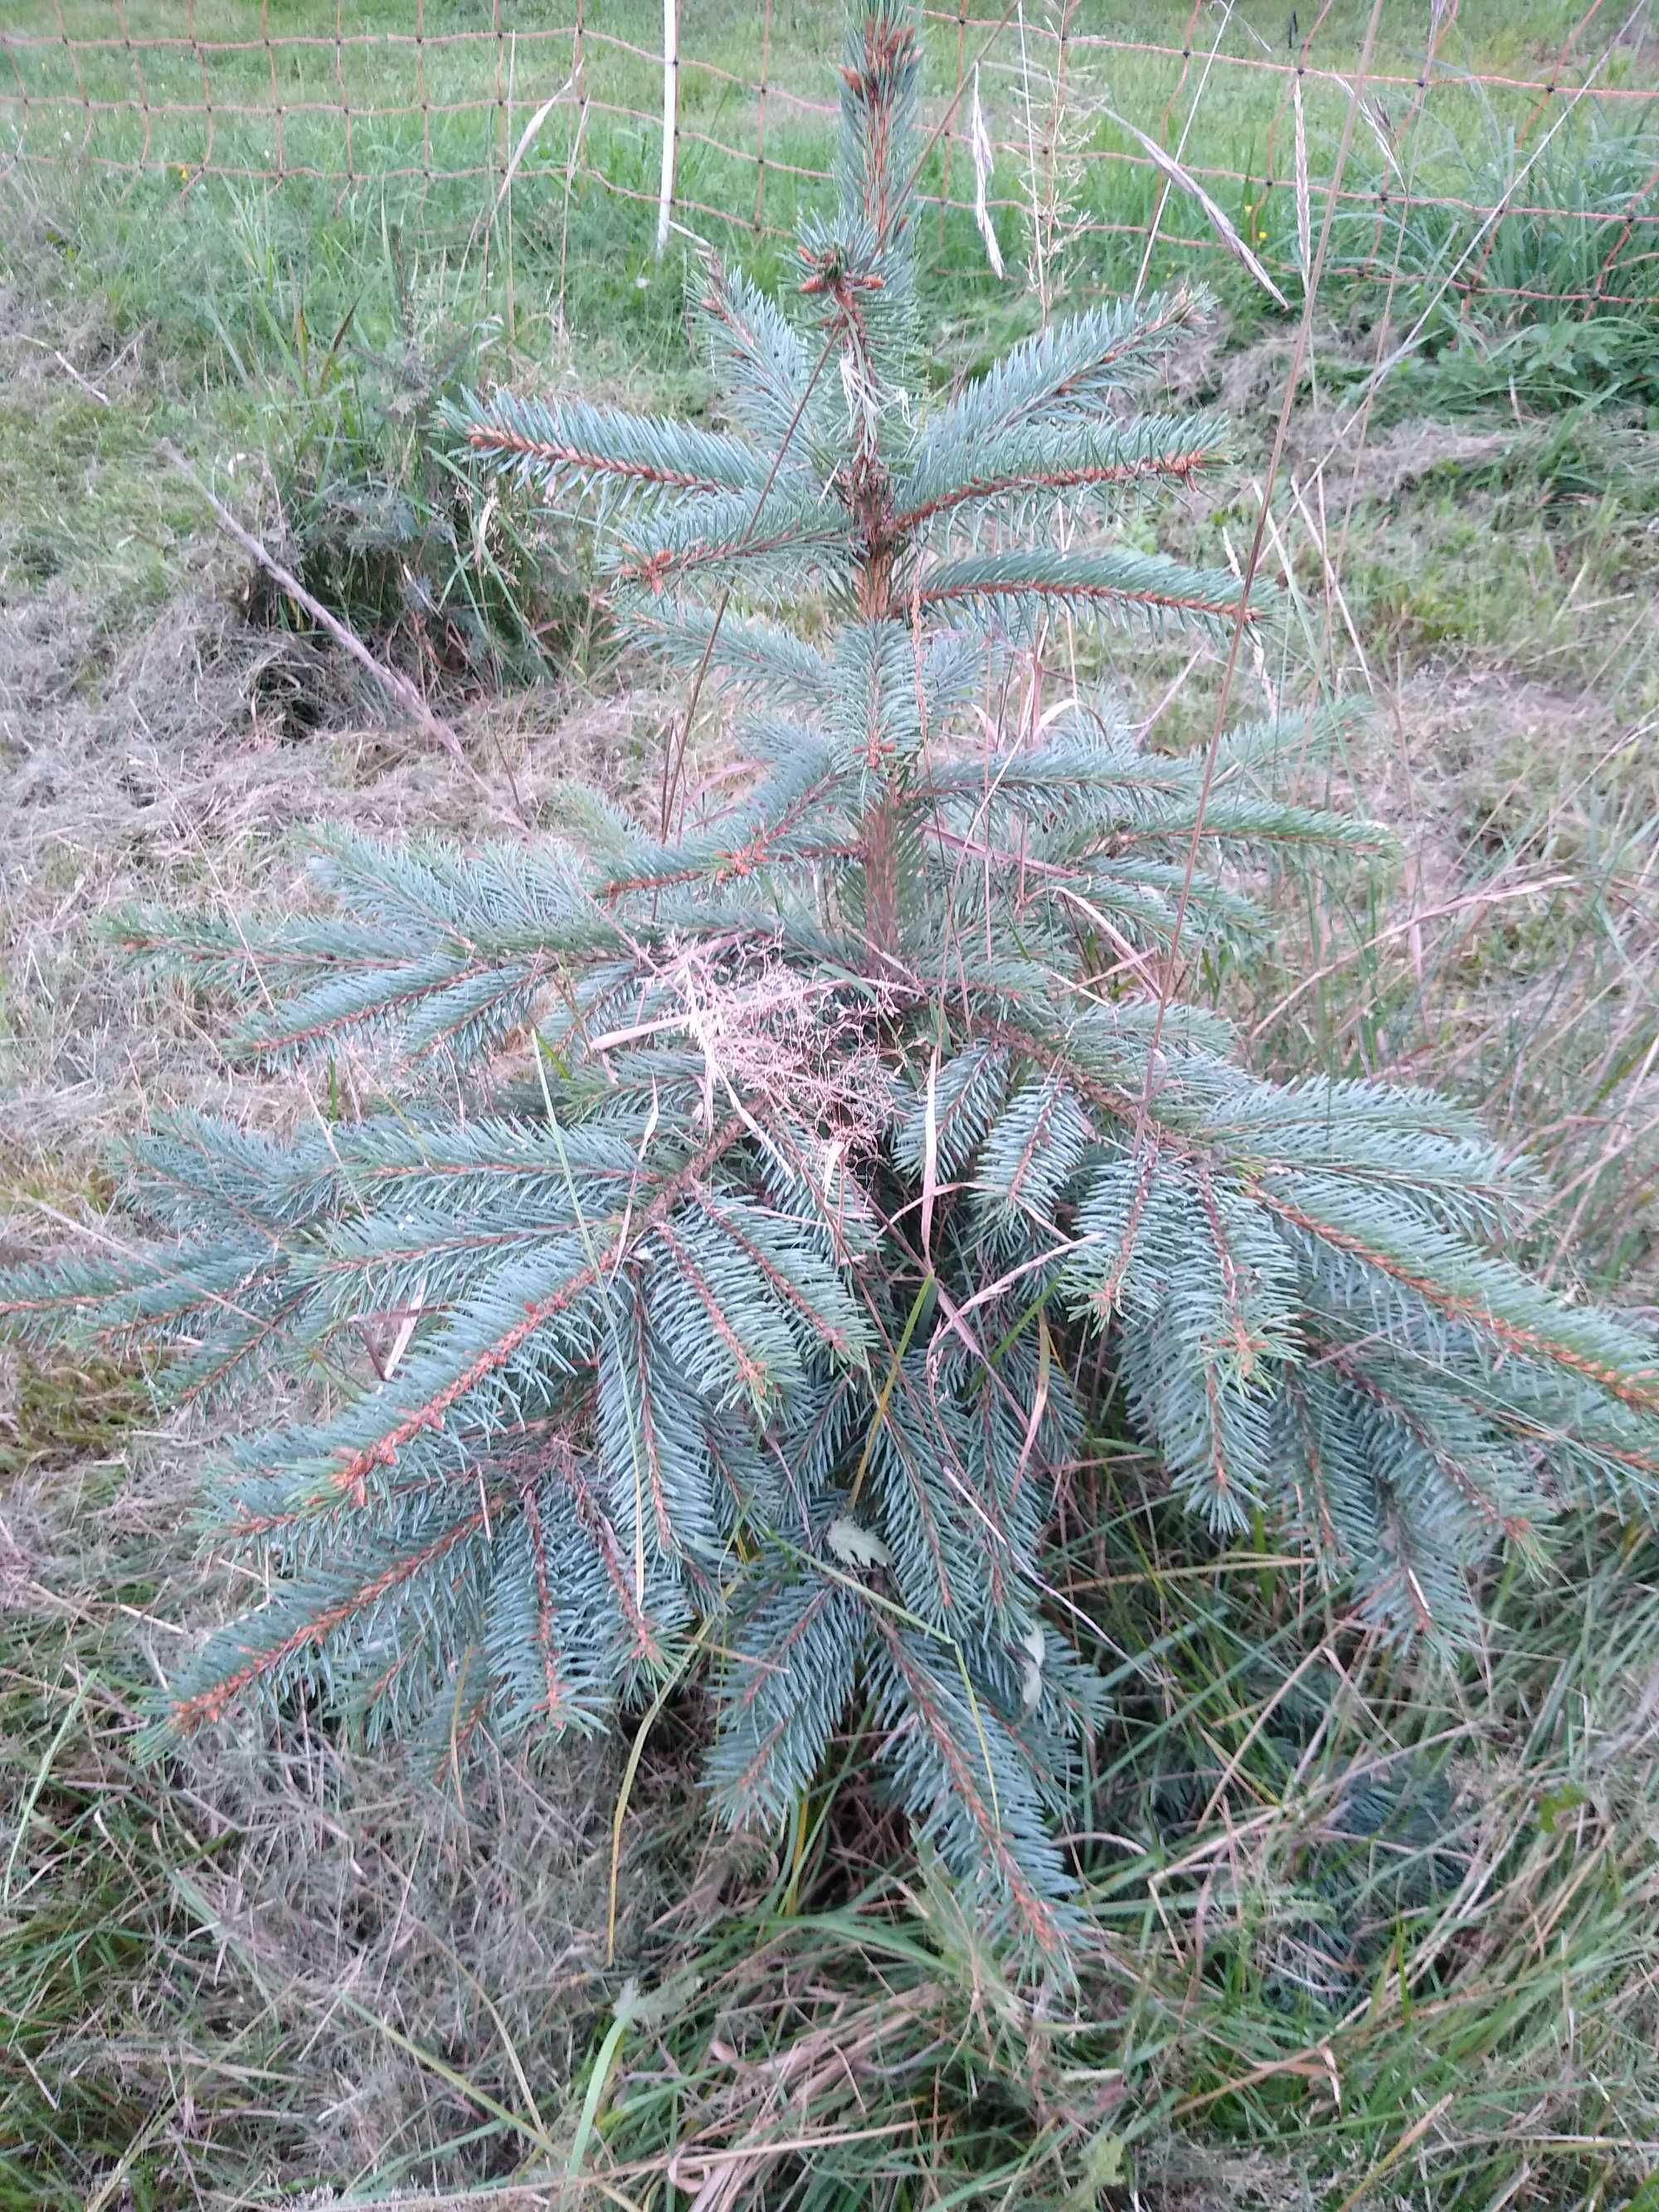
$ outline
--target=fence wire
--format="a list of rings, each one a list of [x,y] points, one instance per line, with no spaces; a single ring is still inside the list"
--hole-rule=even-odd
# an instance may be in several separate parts
[[[1615,16],[1595,0],[1527,69],[1482,73],[1451,58],[1461,0],[1430,0],[1417,66],[1358,69],[1354,33],[1332,29],[1334,0],[1288,10],[1277,44],[1227,0],[1167,0],[1168,37],[1127,36],[1115,0],[1018,0],[1001,16],[963,1],[924,9],[936,86],[927,119],[944,123],[923,179],[944,257],[949,225],[971,225],[988,258],[1041,284],[1061,252],[1094,253],[1097,282],[1144,278],[1155,250],[1161,266],[1248,249],[1288,292],[1306,270],[1310,228],[1331,220],[1325,275],[1389,288],[1420,276],[1516,313],[1659,305],[1659,39],[1648,38],[1648,6]],[[745,57],[738,70],[700,54],[697,0],[665,22],[654,0],[562,0],[560,21],[529,0],[14,0],[20,12],[0,33],[0,174],[152,179],[185,194],[216,179],[277,189],[307,180],[343,196],[366,188],[471,189],[477,206],[580,198],[593,190],[641,206],[641,240],[672,222],[714,240],[781,240],[827,181],[836,106],[825,94],[830,0],[761,0],[752,27],[720,48]],[[1333,175],[1342,120],[1358,101],[1348,166]],[[605,17],[651,27],[628,38]]]

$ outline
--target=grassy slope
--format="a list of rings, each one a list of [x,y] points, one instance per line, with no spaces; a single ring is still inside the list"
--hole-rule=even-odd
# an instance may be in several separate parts
[[[829,1870],[883,1839],[854,1772],[812,1802],[778,1861],[704,1853],[678,1800],[688,1716],[650,1744],[627,1829],[622,1956],[666,1996],[631,2010],[601,1959],[612,1754],[477,1780],[467,1819],[385,1759],[301,1738],[143,1772],[128,1753],[152,1657],[218,1598],[179,1528],[189,1469],[146,1434],[143,1399],[121,1376],[23,1371],[0,1419],[0,1758],[13,1809],[0,1901],[0,2203],[266,2203],[298,2185],[455,2187],[565,2165],[593,2106],[582,2158],[630,2203],[1050,2203],[1133,2175],[1145,2203],[1616,2206],[1659,2154],[1650,1995],[1659,1555],[1588,1522],[1535,1589],[1512,1577],[1494,1595],[1490,1648],[1453,1675],[1412,1670],[1339,1634],[1285,1566],[1214,1562],[1146,1509],[1112,1509],[1066,1570],[1121,1680],[1079,1841],[1107,1931],[1080,2036],[1006,1989],[933,1886],[847,1895]],[[471,234],[477,191],[348,199],[292,184],[275,201],[180,180],[14,194],[0,333],[0,721],[11,815],[0,1043],[15,1090],[0,1167],[20,1243],[106,1204],[94,1139],[160,1098],[224,1095],[193,1008],[139,1003],[87,947],[88,914],[115,891],[272,896],[291,872],[276,833],[319,812],[398,826],[477,820],[474,795],[378,727],[370,703],[303,639],[239,619],[241,579],[154,448],[181,442],[446,697],[489,780],[535,815],[573,757],[623,789],[648,769],[665,704],[611,666],[507,524],[463,548],[483,608],[542,666],[538,687],[495,704],[496,669],[409,617],[406,577],[447,585],[459,560],[420,453],[422,405],[447,374],[556,372],[641,401],[705,402],[680,356],[678,267],[654,270],[644,212],[590,193],[564,222],[550,139],[487,269]],[[1443,1073],[1541,1139],[1566,1193],[1539,1243],[1651,1296],[1653,1144],[1656,472],[1639,410],[1560,405],[1595,380],[1574,354],[1446,352],[1356,417],[1348,396],[1379,338],[1334,295],[1274,513],[1323,680],[1372,679],[1384,711],[1345,773],[1408,841],[1403,881],[1286,886],[1274,961],[1227,986],[1276,1063]],[[1230,280],[1231,348],[1190,364],[1188,390],[1218,383],[1240,416],[1241,483],[1174,527],[1206,559],[1243,550],[1285,345]],[[957,225],[943,239],[941,378],[1030,320]],[[1559,8],[1463,9],[1465,57],[1524,74],[1566,27]],[[1188,150],[1252,167],[1267,116],[1212,99]],[[752,74],[752,10],[713,6],[687,33],[701,57]],[[816,76],[823,10],[777,9],[776,79]],[[1160,726],[1173,743],[1202,731],[1215,671],[1196,666]],[[688,117],[727,136],[745,119],[713,79],[688,76]],[[1112,101],[1144,124],[1168,88],[1125,66]],[[1112,672],[1150,705],[1176,668],[1122,655]],[[408,58],[369,52],[362,99],[399,97]],[[1076,295],[1121,273],[1113,249],[1085,250],[1066,271]],[[342,512],[391,554],[355,565],[330,535]],[[613,54],[619,104],[653,107],[652,76]],[[719,157],[688,150],[685,189],[718,196]],[[494,88],[492,49],[459,75],[434,95]],[[1325,22],[1337,67],[1364,11],[1346,4]],[[1114,216],[1137,221],[1145,191],[1114,167]],[[415,517],[401,537],[362,503],[392,493]],[[815,2140],[811,2197],[777,2142]],[[133,35],[174,20],[158,0],[133,0]],[[690,1886],[691,1906],[647,1933],[658,1899]],[[221,64],[263,99],[261,53]],[[617,6],[607,28],[646,33],[650,10]],[[87,0],[65,0],[72,30],[108,22]],[[655,145],[641,129],[630,156],[650,189]],[[407,23],[390,5],[355,10],[359,27]]]

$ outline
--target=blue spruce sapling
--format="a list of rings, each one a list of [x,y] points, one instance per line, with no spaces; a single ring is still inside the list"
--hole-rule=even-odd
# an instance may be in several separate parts
[[[939,405],[918,392],[913,261],[916,31],[901,0],[876,0],[848,38],[836,214],[805,226],[791,309],[711,267],[694,306],[729,430],[495,392],[457,418],[475,455],[592,518],[624,620],[692,682],[735,689],[750,785],[719,817],[642,828],[595,796],[571,799],[567,836],[470,848],[325,840],[326,908],[275,923],[134,912],[119,927],[134,953],[244,1002],[240,1049],[259,1063],[371,1048],[392,1067],[386,1109],[277,1142],[187,1115],[134,1142],[126,1196],[154,1235],[124,1256],[15,1273],[0,1291],[13,1332],[149,1354],[172,1402],[270,1405],[273,1370],[301,1378],[307,1418],[232,1442],[216,1466],[222,1535],[271,1565],[270,1599],[209,1639],[173,1687],[168,1725],[183,1730],[305,1689],[369,1731],[428,1726],[441,1743],[581,1728],[695,1668],[708,1684],[710,1789],[732,1822],[776,1822],[860,1716],[892,1796],[994,1915],[1060,1947],[1071,1885],[1051,1825],[1103,1697],[1044,1582],[1044,1541],[1097,1411],[1111,1400],[1218,1531],[1275,1521],[1377,1621],[1453,1634],[1470,1619],[1472,1570],[1578,1495],[1646,1512],[1659,1469],[1659,1376],[1652,1347],[1611,1315],[1553,1297],[1500,1254],[1527,1178],[1458,1107],[1420,1090],[1254,1077],[1219,1021],[1152,988],[1162,953],[1249,927],[1249,903],[1200,858],[1364,840],[1354,823],[1265,797],[1274,761],[1319,741],[1321,715],[1240,727],[1202,769],[1139,750],[1109,702],[1069,696],[1022,743],[981,720],[1013,654],[1055,617],[1213,634],[1261,618],[1234,579],[1127,549],[1105,529],[1132,497],[1185,483],[1222,456],[1216,417],[1129,412],[1125,399],[1194,322],[1187,292],[1094,308],[1030,340]]]

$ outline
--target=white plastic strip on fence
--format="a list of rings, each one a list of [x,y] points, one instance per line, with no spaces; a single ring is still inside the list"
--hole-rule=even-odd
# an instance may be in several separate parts
[[[665,249],[670,229],[674,194],[678,117],[678,58],[679,0],[663,0],[663,105],[661,171],[654,253],[659,260]]]

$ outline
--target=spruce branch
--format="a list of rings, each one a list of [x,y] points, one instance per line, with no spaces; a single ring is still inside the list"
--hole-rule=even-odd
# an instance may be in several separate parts
[[[594,498],[612,507],[617,496],[648,499],[673,495],[698,494],[716,497],[754,489],[762,467],[753,449],[733,439],[659,417],[634,415],[578,401],[541,402],[499,390],[487,401],[470,392],[447,410],[447,418],[477,455],[527,482],[548,497]]]
[[[1226,570],[1200,571],[1155,556],[1107,549],[1061,552],[1043,550],[973,556],[939,564],[926,574],[911,597],[925,612],[957,611],[1016,635],[1028,635],[1046,617],[1062,611],[1086,619],[1098,615],[1122,622],[1142,617],[1158,628],[1167,624],[1202,629],[1218,637],[1237,621],[1257,626],[1266,619],[1261,605],[1243,608],[1237,579]]]

